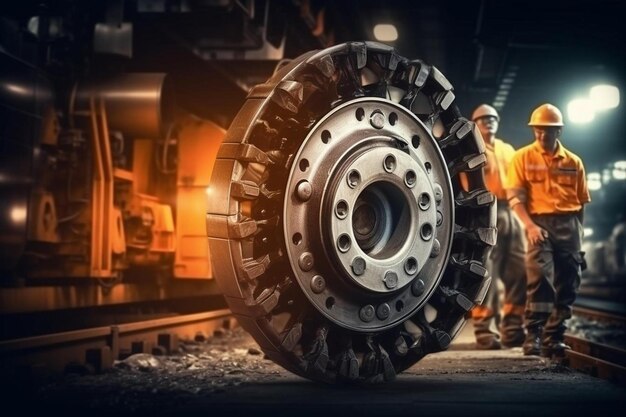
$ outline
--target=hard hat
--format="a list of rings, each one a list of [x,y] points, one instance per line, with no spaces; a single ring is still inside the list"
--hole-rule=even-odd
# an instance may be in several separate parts
[[[546,103],[536,108],[531,115],[528,125],[531,126],[563,126],[563,117],[561,112],[556,106]]]
[[[496,109],[491,106],[486,104],[482,104],[475,109],[472,115],[472,121],[476,121],[478,119],[482,117],[490,116],[494,116],[499,122],[499,116],[496,110]]]

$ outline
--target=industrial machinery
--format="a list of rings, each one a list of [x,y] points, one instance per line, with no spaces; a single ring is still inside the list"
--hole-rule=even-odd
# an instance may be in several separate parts
[[[436,69],[419,60],[410,61],[398,55],[393,48],[376,43],[358,41],[304,54],[276,72],[267,82],[254,88],[228,131],[218,153],[211,181],[207,220],[209,244],[217,278],[232,311],[270,358],[299,375],[326,382],[347,381],[386,382],[428,353],[446,349],[465,322],[466,313],[483,298],[490,282],[484,266],[485,252],[496,240],[493,196],[485,189],[481,169],[485,161],[482,140],[473,123],[459,116],[451,83]],[[462,189],[458,178],[466,175],[468,186]]]
[[[27,2],[22,9],[0,17],[0,118],[0,254],[2,315],[171,297],[178,293],[207,293],[214,276],[233,313],[271,359],[297,374],[324,382],[385,382],[429,353],[446,349],[463,325],[468,311],[483,299],[490,280],[484,266],[486,253],[496,240],[494,198],[486,189],[481,168],[485,162],[483,143],[474,124],[460,115],[451,83],[432,65],[399,56],[393,48],[373,42],[348,42],[279,62],[285,42],[270,42],[268,2],[108,1],[91,10],[88,2],[46,2],[41,7]],[[235,118],[229,112],[237,92],[221,97],[215,77],[229,76],[228,65],[205,63],[212,60],[247,60],[261,57],[276,67],[269,80],[249,90]],[[230,28],[229,18],[239,22],[245,37],[222,30],[203,37],[208,21]],[[174,39],[176,47],[161,61],[164,39]],[[188,77],[200,62],[212,76]],[[265,13],[254,13],[256,3],[266,3]],[[236,69],[243,75],[252,65],[239,65]],[[195,101],[189,98],[208,85]],[[129,285],[114,298],[119,285]]]

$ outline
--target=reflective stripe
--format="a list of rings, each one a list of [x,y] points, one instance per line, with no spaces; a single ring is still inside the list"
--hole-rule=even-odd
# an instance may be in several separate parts
[[[507,178],[509,190],[517,188],[525,188],[528,193],[528,200],[526,200],[526,208],[529,213],[542,214],[573,212],[579,211],[585,203],[590,202],[590,195],[587,187],[585,171],[582,161],[579,157],[567,149],[558,140],[555,153],[551,154],[542,149],[537,141],[530,145],[524,147],[517,151],[510,165]],[[520,201],[525,202],[521,197]]]
[[[471,317],[475,319],[482,319],[491,317],[495,314],[491,308],[481,305],[477,305],[472,309],[471,313]]]
[[[506,190],[507,197],[509,201],[509,206],[512,207],[517,204],[525,204],[527,200],[527,190],[523,188],[511,188]]]
[[[552,311],[554,303],[550,302],[534,302],[528,304],[529,310],[532,312],[546,313],[550,313]]]
[[[523,316],[525,312],[525,306],[523,305],[517,305],[510,303],[505,303],[502,309],[502,314],[505,315],[512,315]]]

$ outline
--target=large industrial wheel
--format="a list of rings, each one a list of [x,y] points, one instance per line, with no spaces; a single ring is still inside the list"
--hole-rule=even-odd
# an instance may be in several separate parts
[[[214,167],[209,194],[207,224],[211,256],[216,277],[235,316],[271,359],[300,376],[327,382],[376,382],[389,380],[428,353],[445,350],[464,323],[467,312],[483,298],[490,282],[484,264],[487,249],[496,242],[494,198],[485,188],[481,167],[485,161],[483,143],[474,124],[460,116],[451,84],[436,68],[398,56],[393,48],[377,43],[349,43],[302,55],[281,69],[265,84],[254,87],[223,141]],[[462,190],[458,178],[464,172],[469,186]]]

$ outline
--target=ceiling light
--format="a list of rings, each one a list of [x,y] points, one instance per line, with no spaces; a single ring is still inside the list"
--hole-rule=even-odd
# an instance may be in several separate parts
[[[591,122],[595,116],[595,108],[591,100],[587,99],[576,99],[569,102],[567,109],[569,119],[574,123],[579,123],[579,124]]]
[[[395,26],[391,24],[377,24],[374,28],[374,35],[377,40],[383,42],[389,42],[397,40],[398,36],[397,30]]]
[[[590,98],[596,110],[603,110],[608,109],[615,108],[619,105],[620,99],[620,95],[619,90],[617,87],[609,85],[598,85],[591,88],[590,93]]]

